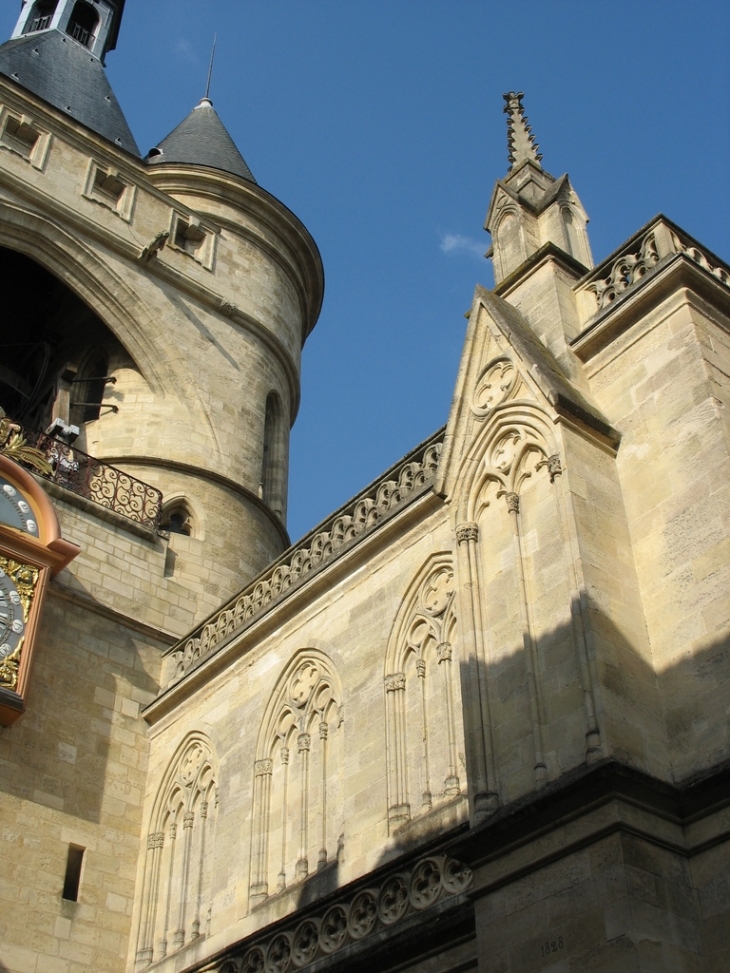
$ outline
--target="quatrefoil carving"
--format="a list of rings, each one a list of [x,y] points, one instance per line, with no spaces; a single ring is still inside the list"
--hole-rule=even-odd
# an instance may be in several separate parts
[[[517,372],[512,361],[508,359],[502,358],[490,363],[484,371],[478,381],[472,398],[471,407],[474,414],[479,418],[484,418],[497,406],[505,401],[514,388],[517,378]]]

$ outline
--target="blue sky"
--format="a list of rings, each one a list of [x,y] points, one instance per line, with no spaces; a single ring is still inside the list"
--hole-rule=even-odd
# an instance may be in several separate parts
[[[295,540],[446,421],[474,284],[492,285],[483,222],[494,182],[508,167],[502,92],[520,89],[547,170],[557,177],[566,170],[589,215],[594,259],[601,260],[660,210],[725,259],[730,259],[730,5],[724,1],[530,0],[508,3],[466,0],[128,0],[118,48],[108,58],[108,74],[143,152],[162,139],[201,99],[214,32],[219,36],[211,98],[259,182],[299,215],[320,246],[327,279],[321,320],[304,348],[302,404],[292,435],[289,529]],[[0,11],[0,35],[10,36],[20,4],[5,0]]]

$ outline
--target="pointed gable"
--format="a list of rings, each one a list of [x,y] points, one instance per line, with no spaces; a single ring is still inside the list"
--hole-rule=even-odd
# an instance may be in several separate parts
[[[496,294],[478,285],[469,317],[469,325],[444,441],[439,473],[434,488],[438,494],[452,494],[463,461],[486,424],[502,410],[518,403],[530,403],[552,414],[554,422],[560,417],[590,428],[602,439],[614,445],[619,442],[619,434],[612,428],[596,405],[570,381],[556,359],[535,335],[520,311]]]

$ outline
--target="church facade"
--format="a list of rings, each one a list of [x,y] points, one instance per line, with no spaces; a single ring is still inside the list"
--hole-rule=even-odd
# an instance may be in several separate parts
[[[505,95],[510,169],[495,185],[487,216],[496,287],[474,293],[453,403],[445,426],[292,547],[285,528],[289,431],[298,411],[300,351],[320,312],[324,277],[316,244],[295,215],[259,186],[207,98],[143,159],[105,77],[104,60],[117,41],[124,0],[25,0],[15,33],[0,49],[0,259],[13,288],[0,341],[0,722],[0,971],[14,973],[280,973],[371,969],[497,973],[544,971],[727,971],[730,961],[730,267],[670,220],[659,215],[598,264],[592,259],[585,212],[569,179],[545,171],[518,92]]]

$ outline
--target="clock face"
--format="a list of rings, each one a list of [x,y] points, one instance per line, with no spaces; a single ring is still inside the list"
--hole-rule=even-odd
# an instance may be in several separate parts
[[[14,690],[17,682],[19,660],[29,612],[39,575],[38,569],[0,555],[0,685]]]
[[[16,528],[35,537],[39,537],[39,529],[32,509],[27,499],[21,491],[0,475],[0,523]]]
[[[20,596],[14,583],[4,570],[0,567],[0,659],[5,659],[13,652],[22,636],[24,631],[24,626],[23,610]]]

